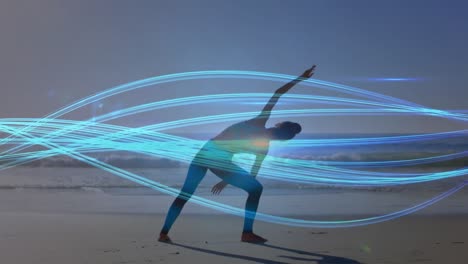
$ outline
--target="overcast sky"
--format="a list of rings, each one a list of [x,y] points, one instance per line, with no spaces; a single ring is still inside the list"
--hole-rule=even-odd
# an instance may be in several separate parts
[[[224,1],[36,1],[1,0],[0,5],[0,117],[41,117],[76,100],[119,84],[154,76],[179,72],[203,70],[253,70],[297,75],[312,64],[318,64],[314,78],[346,84],[393,96],[431,107],[442,109],[468,109],[468,88],[466,84],[468,73],[468,5],[461,1]],[[66,118],[81,119],[118,108],[162,99],[219,92],[273,92],[281,83],[258,81],[202,80],[162,85],[102,102],[101,108],[91,107],[66,116]],[[301,122],[308,133],[395,133],[434,132],[465,128],[465,124],[449,122],[434,118],[339,118],[311,118],[292,118]],[[153,112],[120,121],[129,126],[149,124],[185,117],[244,110],[241,106],[214,104],[208,107]],[[378,82],[372,78],[415,78],[408,82]],[[196,128],[192,131],[219,131],[226,123]],[[298,87],[294,92],[315,94],[315,89],[308,87]],[[248,110],[254,111],[262,109],[260,105],[251,105]]]

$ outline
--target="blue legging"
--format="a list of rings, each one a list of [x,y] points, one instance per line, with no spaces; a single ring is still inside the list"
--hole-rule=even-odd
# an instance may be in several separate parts
[[[248,197],[246,201],[245,210],[245,215],[243,232],[253,232],[253,224],[263,187],[259,182],[246,171],[229,161],[225,162],[226,166],[223,166],[223,169],[205,167],[196,164],[196,158],[189,167],[186,179],[179,195],[174,201],[171,206],[168,213],[163,227],[160,233],[167,234],[180,213],[184,205],[190,198],[205,175],[208,169],[227,183],[242,189],[248,193]]]

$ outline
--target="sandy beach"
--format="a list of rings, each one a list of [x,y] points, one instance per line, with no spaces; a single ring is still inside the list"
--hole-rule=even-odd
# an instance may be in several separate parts
[[[49,263],[233,263],[333,263],[337,264],[354,263],[388,264],[397,263],[464,263],[468,253],[468,230],[466,226],[468,215],[455,212],[455,208],[460,208],[459,200],[464,194],[448,198],[415,214],[385,222],[361,227],[329,229],[294,227],[257,221],[254,226],[257,233],[269,239],[265,246],[239,242],[243,218],[224,214],[189,203],[169,234],[175,243],[165,244],[157,241],[157,235],[163,223],[166,211],[173,198],[162,195],[111,195],[104,193],[60,191],[1,190],[0,196],[2,200],[0,218],[0,250],[2,257],[1,263]],[[278,214],[279,209],[271,205],[274,200],[293,201],[301,196],[266,196],[261,201],[260,210]],[[245,197],[241,195],[212,198],[222,201],[230,200],[233,205],[241,205]],[[306,219],[327,218],[327,215],[295,215],[291,217]],[[329,217],[340,219],[361,218],[365,215],[335,215]],[[311,198],[303,195],[302,200]],[[329,197],[337,195],[332,193]]]
[[[174,244],[165,244],[156,241],[156,234],[164,219],[162,215],[69,214],[9,213],[1,213],[1,241],[2,263],[246,263],[318,263],[322,264],[369,263],[465,263],[468,245],[466,224],[468,217],[462,216],[407,217],[386,223],[357,228],[328,230],[291,227],[256,222],[256,231],[269,239],[266,245],[249,244],[240,242],[241,218],[227,216],[183,215],[172,233]]]
[[[369,1],[242,1],[190,0],[118,1],[0,0],[0,264],[165,264],[252,263],[271,264],[300,263],[323,264],[468,264],[468,1]],[[242,230],[251,231],[251,221],[244,226],[244,209],[249,195],[248,212],[258,210],[252,231],[268,240],[265,244],[241,243]],[[172,222],[184,202],[178,199],[164,226],[169,208],[176,197],[193,194],[172,226]],[[158,242],[163,225],[172,243]],[[247,233],[243,240],[252,242],[256,237]]]

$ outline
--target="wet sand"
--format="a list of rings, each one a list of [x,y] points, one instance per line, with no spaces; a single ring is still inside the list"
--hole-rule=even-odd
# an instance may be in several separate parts
[[[243,219],[228,215],[184,214],[179,218],[170,234],[174,244],[161,243],[156,240],[158,232],[164,220],[165,214],[106,214],[92,213],[70,214],[26,212],[1,212],[0,217],[0,249],[3,263],[81,263],[286,263],[379,263],[383,264],[400,263],[465,263],[468,256],[468,215],[409,216],[386,222],[362,227],[331,229],[318,229],[294,227],[261,222],[255,222],[255,231],[269,240],[264,246],[240,242],[240,233]]]

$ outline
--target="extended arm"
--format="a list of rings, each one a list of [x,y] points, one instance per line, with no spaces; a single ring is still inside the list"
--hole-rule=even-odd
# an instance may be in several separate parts
[[[262,110],[262,111],[255,119],[263,123],[261,124],[265,125],[270,116],[271,111],[281,96],[287,92],[295,85],[301,81],[309,78],[314,74],[314,70],[316,66],[317,65],[313,65],[310,69],[308,69],[301,75],[297,78],[284,85],[276,90],[274,94],[267,103]]]
[[[254,177],[256,177],[267,154],[267,152],[263,153],[260,153],[256,155],[256,158],[251,170],[250,174]],[[222,180],[223,181],[221,181],[213,186],[211,191],[214,195],[218,195],[227,185],[228,183]]]
[[[256,177],[260,169],[264,159],[265,159],[266,153],[264,154],[258,154],[256,155],[256,159],[251,169],[251,170],[250,174],[254,177]],[[228,183],[222,180],[223,181],[221,181],[213,186],[211,192],[215,195],[217,195],[226,187]]]
[[[263,162],[263,159],[264,161],[266,155],[262,154],[258,154],[256,157],[255,161],[251,169],[251,173],[250,174],[254,177],[256,177],[257,176]]]

